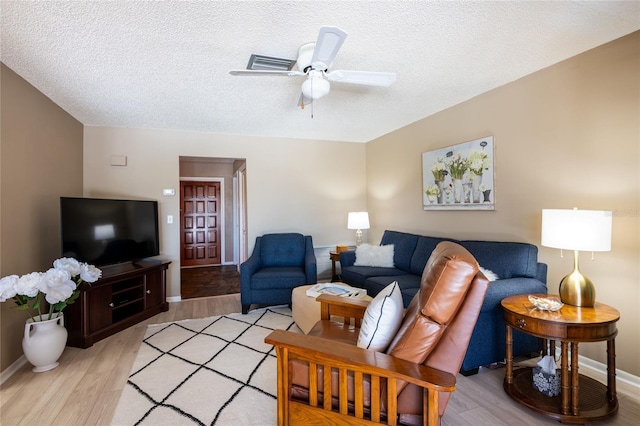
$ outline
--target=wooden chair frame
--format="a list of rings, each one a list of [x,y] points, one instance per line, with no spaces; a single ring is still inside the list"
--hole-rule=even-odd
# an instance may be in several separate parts
[[[276,330],[265,338],[265,342],[275,346],[277,357],[278,425],[313,424],[357,425],[384,424],[397,425],[397,386],[404,382],[415,384],[423,389],[423,425],[437,425],[439,421],[439,392],[451,392],[455,390],[456,379],[454,375],[420,364],[410,362],[382,353],[363,349],[356,346],[317,337],[280,330]],[[343,317],[345,323],[354,322],[359,326],[368,302],[328,295],[321,295],[317,299],[321,304],[321,318],[325,320],[335,316]],[[291,397],[292,364],[295,360],[309,365],[309,401],[302,401]],[[323,398],[318,391],[318,384],[322,382],[324,389],[331,389],[332,370],[338,372],[338,395],[331,398]],[[370,407],[365,407],[364,380],[370,381]],[[354,399],[350,401],[348,397],[348,377],[353,374]],[[387,399],[384,413],[381,407],[381,391],[386,385]],[[317,373],[317,366],[323,366],[322,378]]]

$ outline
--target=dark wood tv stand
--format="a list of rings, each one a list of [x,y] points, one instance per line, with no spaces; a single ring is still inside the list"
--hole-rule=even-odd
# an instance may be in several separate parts
[[[166,277],[169,261],[138,261],[109,266],[102,268],[102,278],[90,285],[84,282],[81,286],[81,294],[74,304],[69,305],[64,312],[64,320],[68,333],[67,346],[85,348],[90,347],[96,342],[159,313],[168,310],[166,299]]]

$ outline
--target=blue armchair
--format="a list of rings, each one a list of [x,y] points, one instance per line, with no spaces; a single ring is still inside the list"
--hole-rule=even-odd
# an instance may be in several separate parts
[[[290,304],[292,299],[292,291],[295,287],[307,284],[317,283],[317,269],[316,260],[313,248],[312,237],[296,233],[282,233],[280,234],[266,234],[257,238],[252,255],[241,265],[240,278],[242,313],[246,314],[252,304],[267,305]]]

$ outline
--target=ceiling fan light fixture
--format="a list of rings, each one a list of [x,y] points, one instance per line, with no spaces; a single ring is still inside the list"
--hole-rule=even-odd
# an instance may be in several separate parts
[[[303,82],[302,87],[302,92],[305,97],[310,98],[315,100],[327,95],[330,91],[330,83],[326,80],[319,76],[313,76],[308,78]]]

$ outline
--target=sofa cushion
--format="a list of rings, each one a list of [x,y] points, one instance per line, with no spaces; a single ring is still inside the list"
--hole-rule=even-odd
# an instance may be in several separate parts
[[[385,245],[394,244],[394,266],[399,269],[408,272],[410,271],[410,264],[419,236],[417,235],[394,231],[385,230],[381,240],[381,245]]]
[[[503,299],[514,294],[547,294],[547,287],[537,279],[531,278],[521,278],[500,279],[491,282],[490,290],[485,297],[481,312],[484,312],[497,310],[501,311],[500,302]]]
[[[342,281],[352,286],[360,288],[366,288],[365,281],[370,277],[380,277],[383,279],[386,277],[393,277],[393,279],[388,279],[382,287],[378,291],[380,290],[393,281],[399,276],[408,274],[408,272],[395,268],[384,268],[357,266],[350,266],[342,268],[341,273]],[[377,293],[369,293],[370,296],[374,297]]]
[[[291,233],[284,234],[266,234],[261,237],[260,258],[262,263],[262,267],[286,267],[295,266],[300,267],[304,265],[305,249],[305,242],[303,234]]]
[[[421,236],[418,239],[410,264],[410,272],[418,276],[421,276],[424,270],[426,264],[431,254],[437,245],[439,243],[447,239],[431,237]]]
[[[368,266],[373,267],[394,268],[394,244],[376,246],[368,244],[362,244],[356,248],[356,258],[354,266]]]
[[[402,321],[404,310],[403,299],[397,282],[393,282],[384,289],[371,301],[367,307],[361,325],[357,345],[359,347],[376,351],[384,351],[394,337]]]
[[[251,282],[251,288],[256,290],[265,289],[295,288],[295,287],[306,283],[306,276],[303,270],[298,267],[269,267],[261,269],[252,275]]]
[[[537,246],[526,243],[508,242],[486,241],[459,241],[460,245],[464,246],[475,257],[479,264],[495,273],[502,279],[506,279],[514,277],[521,277],[536,278],[537,274]]]
[[[400,288],[403,297],[404,307],[407,307],[420,287],[421,276],[409,274],[402,274],[404,275],[385,276],[371,277],[366,279],[363,288],[367,289],[368,294],[373,297],[390,283],[396,281]]]

